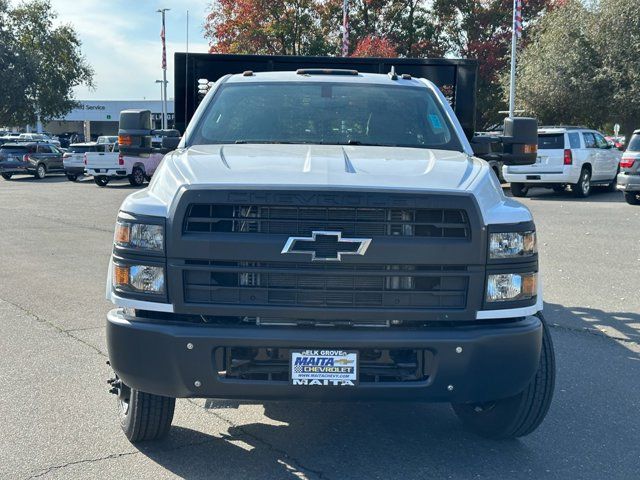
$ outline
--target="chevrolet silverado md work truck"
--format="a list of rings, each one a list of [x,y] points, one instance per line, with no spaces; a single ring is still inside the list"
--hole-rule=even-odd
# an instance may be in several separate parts
[[[537,122],[527,118],[506,119],[503,136],[474,136],[475,62],[454,60],[350,59],[208,55],[177,56],[176,63],[191,71],[176,71],[176,106],[186,105],[176,120],[188,125],[181,139],[166,136],[162,145],[173,151],[165,156],[148,187],[127,197],[118,212],[106,294],[117,307],[108,313],[107,342],[112,369],[111,392],[117,395],[122,429],[131,442],[160,438],[170,430],[176,398],[343,401],[402,400],[449,402],[466,427],[486,437],[507,438],[528,435],[544,420],[553,394],[555,371],[553,347],[543,316],[535,226],[529,209],[506,196],[484,157],[515,165],[536,162]],[[145,150],[151,136],[149,112],[128,111],[121,114],[120,146],[126,155]],[[191,117],[199,92],[208,91]]]

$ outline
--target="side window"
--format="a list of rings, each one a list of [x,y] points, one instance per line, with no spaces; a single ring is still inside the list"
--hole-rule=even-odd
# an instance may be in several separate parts
[[[38,153],[43,153],[47,154],[52,153],[52,149],[48,145],[44,145],[40,144],[37,149],[38,151]]]
[[[594,134],[597,147],[603,149],[609,148],[608,142],[606,140],[601,134],[597,133]]]
[[[575,132],[571,132],[573,133],[568,133],[569,145],[570,149],[577,149],[581,148],[580,142],[580,138],[579,133]]]
[[[584,140],[585,144],[585,148],[597,148],[597,146],[594,134],[589,132],[587,132],[583,133],[583,135]]]

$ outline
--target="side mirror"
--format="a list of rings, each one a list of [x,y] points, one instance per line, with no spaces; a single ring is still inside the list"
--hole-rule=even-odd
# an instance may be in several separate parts
[[[151,152],[151,114],[150,110],[125,110],[120,113],[118,136],[118,141],[121,152],[133,155],[137,155]]]
[[[536,118],[520,117],[506,118],[504,122],[504,132],[501,141],[503,145],[503,152],[500,159],[507,165],[528,165],[536,163],[538,140],[538,124]]]
[[[163,150],[172,151],[179,147],[178,146],[182,138],[178,137],[162,137],[162,148]]]

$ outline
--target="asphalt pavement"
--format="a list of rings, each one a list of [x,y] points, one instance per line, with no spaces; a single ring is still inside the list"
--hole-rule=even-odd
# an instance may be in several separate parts
[[[134,191],[127,183],[113,183],[99,189],[91,180],[72,184],[63,177],[50,177],[42,181],[18,177],[0,185],[0,478],[118,478],[331,479],[625,479],[640,477],[640,208],[625,204],[620,193],[596,193],[588,199],[574,199],[568,192],[560,195],[549,190],[533,190],[523,202],[532,210],[537,225],[546,304],[545,312],[556,348],[558,375],[555,395],[547,420],[530,436],[514,441],[487,441],[464,431],[448,405],[411,403],[328,404],[279,402],[259,403],[178,399],[172,432],[166,441],[133,445],[126,440],[118,424],[115,398],[108,393],[104,323],[110,304],[104,299],[105,281],[117,209],[125,196]]]

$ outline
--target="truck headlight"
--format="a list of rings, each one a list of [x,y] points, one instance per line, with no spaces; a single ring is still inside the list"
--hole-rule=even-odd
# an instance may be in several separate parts
[[[113,269],[113,285],[115,289],[131,291],[136,293],[155,294],[164,294],[165,290],[165,279],[164,268],[158,266],[140,265],[124,265],[114,264]]]
[[[504,259],[531,256],[537,252],[536,231],[528,231],[526,232],[509,232],[491,233],[489,240],[489,253],[490,259]]]
[[[125,220],[119,218],[116,223],[114,242],[119,247],[147,250],[161,252],[164,250],[164,228],[162,225],[141,223]]]
[[[512,273],[492,274],[488,275],[487,282],[486,298],[487,302],[517,301],[530,299],[536,296],[537,292],[537,273],[533,272],[529,273]]]

